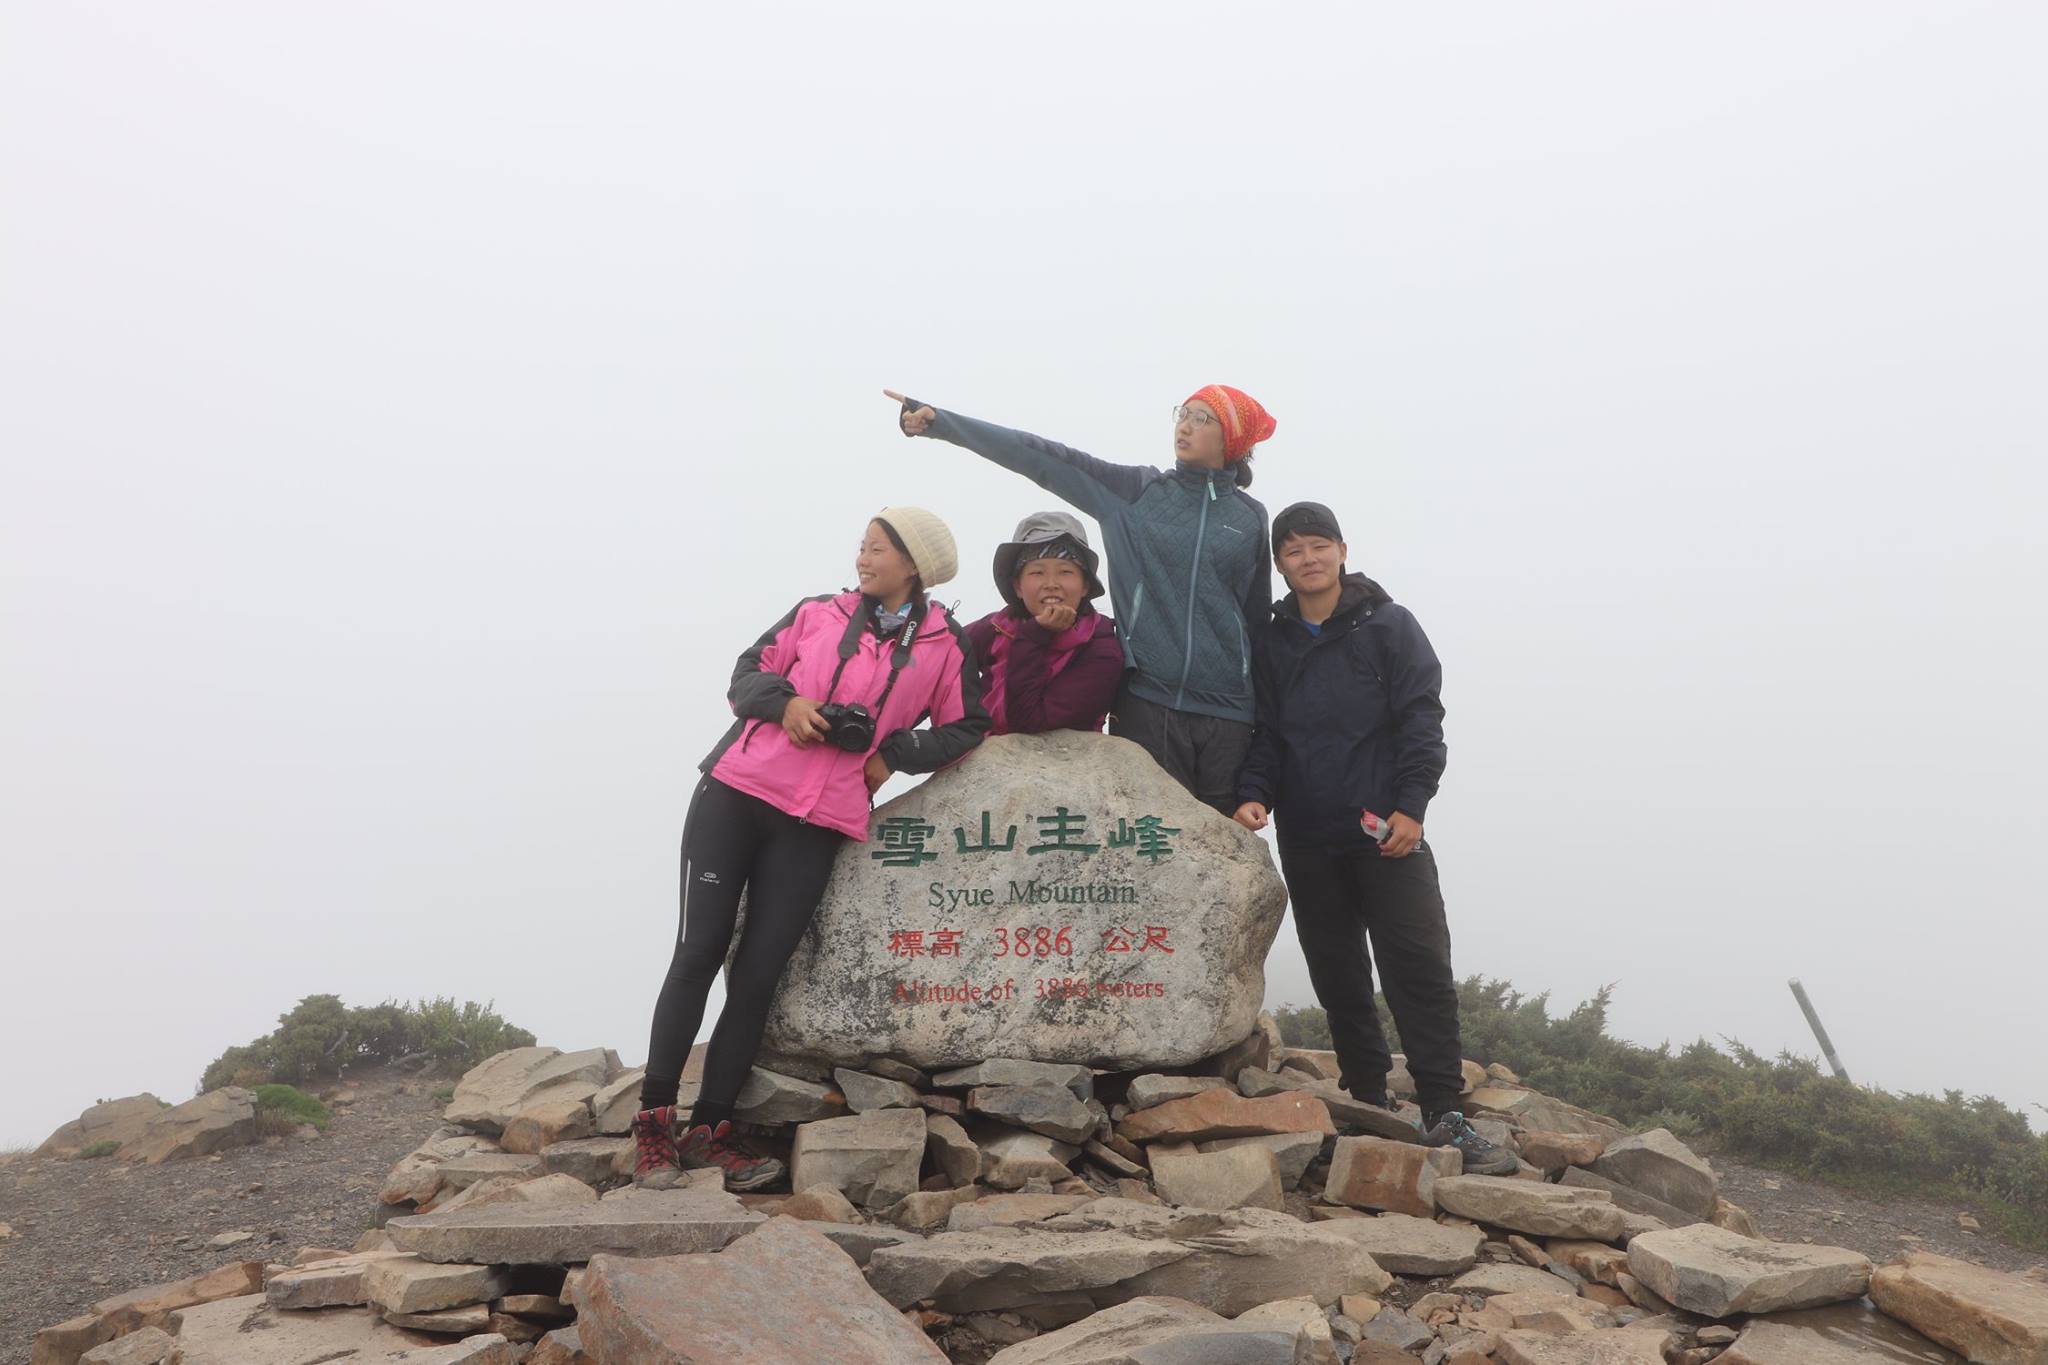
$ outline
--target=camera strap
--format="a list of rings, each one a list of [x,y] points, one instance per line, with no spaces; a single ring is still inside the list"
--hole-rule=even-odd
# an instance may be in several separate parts
[[[893,639],[889,673],[884,689],[872,708],[874,716],[879,724],[882,710],[893,691],[901,671],[910,661],[912,644],[923,621],[924,612],[911,613]],[[858,652],[861,639],[866,630],[866,624],[857,613],[837,647],[839,659],[824,699],[826,703],[831,702],[848,661]]]

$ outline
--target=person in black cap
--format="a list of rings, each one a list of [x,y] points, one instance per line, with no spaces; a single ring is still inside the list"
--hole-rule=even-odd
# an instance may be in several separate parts
[[[1124,655],[1112,619],[1097,612],[1091,603],[1103,595],[1096,556],[1077,517],[1052,510],[1028,515],[994,554],[993,575],[1007,606],[965,627],[980,663],[984,706],[994,722],[990,734],[1034,734],[1059,729],[1101,731],[1124,675]]]
[[[1238,779],[1237,822],[1256,831],[1273,821],[1296,927],[1315,993],[1327,1014],[1344,1088],[1362,1101],[1392,1109],[1386,1087],[1392,1059],[1374,1004],[1373,957],[1417,1087],[1425,1143],[1459,1147],[1467,1173],[1500,1174],[1516,1170],[1516,1158],[1478,1134],[1460,1110],[1462,1052],[1450,940],[1433,852],[1424,837],[1424,817],[1445,765],[1439,661],[1417,620],[1372,579],[1346,571],[1347,549],[1334,514],[1322,504],[1301,502],[1282,510],[1271,526],[1276,565],[1291,590],[1252,642],[1258,717],[1252,748]]]

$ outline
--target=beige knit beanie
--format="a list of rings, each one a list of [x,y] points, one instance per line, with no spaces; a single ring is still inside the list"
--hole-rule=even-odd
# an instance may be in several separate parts
[[[875,519],[884,522],[896,532],[913,562],[924,588],[930,590],[956,577],[958,565],[957,550],[953,536],[941,519],[927,509],[911,506],[886,507],[875,515]]]

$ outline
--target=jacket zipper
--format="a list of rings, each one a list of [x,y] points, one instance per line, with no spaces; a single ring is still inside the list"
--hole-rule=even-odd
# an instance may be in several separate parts
[[[1192,665],[1193,641],[1192,634],[1201,555],[1205,539],[1209,504],[1215,500],[1214,477],[1212,472],[1207,479],[1208,498],[1202,501],[1197,535],[1191,564],[1188,605],[1184,630],[1186,640],[1183,671],[1176,697],[1174,709],[1181,710]]]
[[[1125,638],[1134,641],[1138,622],[1142,613],[1145,585],[1141,580],[1134,596],[1131,616],[1128,624],[1125,628]]]

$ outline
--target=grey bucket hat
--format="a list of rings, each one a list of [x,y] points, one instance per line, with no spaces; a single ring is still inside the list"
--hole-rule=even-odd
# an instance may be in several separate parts
[[[1102,596],[1105,590],[1099,578],[1099,557],[1089,544],[1085,529],[1078,518],[1061,511],[1043,511],[1026,516],[1016,527],[1012,540],[998,545],[993,560],[993,574],[998,590],[1006,604],[1023,610],[1023,605],[1015,593],[1014,582],[1020,565],[1034,557],[1026,553],[1033,548],[1048,547],[1060,541],[1069,541],[1086,580],[1086,598],[1091,600]]]

